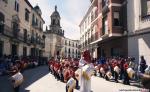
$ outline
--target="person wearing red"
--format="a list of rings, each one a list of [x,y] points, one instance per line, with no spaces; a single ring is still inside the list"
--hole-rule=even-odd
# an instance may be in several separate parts
[[[64,82],[66,83],[70,77],[70,75],[69,64],[66,64],[64,72]]]
[[[124,77],[123,84],[130,85],[129,79],[130,81],[130,79],[127,72],[128,67],[128,63],[126,62],[125,61],[124,68]]]
[[[54,76],[56,80],[57,78],[57,73],[58,63],[56,61],[54,64]]]

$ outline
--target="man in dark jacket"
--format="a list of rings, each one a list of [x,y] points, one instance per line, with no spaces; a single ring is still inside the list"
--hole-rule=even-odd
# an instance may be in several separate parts
[[[146,66],[146,62],[143,55],[142,57],[141,55],[140,67],[140,69],[141,73],[145,73]]]

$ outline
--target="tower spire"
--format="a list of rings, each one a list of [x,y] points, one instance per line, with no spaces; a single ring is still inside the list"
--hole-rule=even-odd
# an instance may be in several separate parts
[[[55,11],[57,11],[57,5],[55,5]]]

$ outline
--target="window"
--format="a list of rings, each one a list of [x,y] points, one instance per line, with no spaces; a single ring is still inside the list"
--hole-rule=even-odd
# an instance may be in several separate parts
[[[72,49],[72,54],[74,54],[74,49]]]
[[[71,45],[69,40],[69,47]]]
[[[70,47],[68,50],[68,53],[70,53]]]
[[[42,31],[42,24],[40,20],[40,28]]]
[[[36,24],[38,27],[38,19],[36,17]]]
[[[76,50],[76,54],[78,54],[77,49]]]
[[[72,43],[73,48],[74,47],[74,43]]]
[[[55,25],[55,19],[53,19],[52,25]]]
[[[4,42],[0,41],[0,58],[3,54],[3,43]]]
[[[142,17],[150,16],[150,0],[141,0],[141,11]]]
[[[24,40],[26,43],[27,39],[27,31],[28,30],[24,29]]]
[[[36,35],[35,40],[36,38],[36,44],[38,41],[38,33],[36,33]]]
[[[32,25],[35,25],[35,15],[33,13],[32,18]]]
[[[150,14],[150,0],[147,0],[147,12],[149,16]]]
[[[1,34],[4,30],[4,21],[5,17],[3,13],[0,12],[0,32]]]
[[[17,53],[18,49],[18,46],[14,44],[12,44],[11,49],[11,55],[13,56],[18,55],[18,51]]]
[[[19,11],[19,4],[16,0],[15,2],[15,9],[18,13]]]
[[[113,25],[116,26],[120,26],[119,13],[120,12],[114,12],[114,16]]]
[[[17,37],[19,32],[19,24],[15,22],[13,22],[13,33],[15,37]]]
[[[103,26],[104,24],[102,33],[103,35],[108,34],[108,24],[107,17],[104,17],[103,20]]]
[[[90,32],[88,32],[88,44],[90,43],[90,39],[89,41],[90,36]]]
[[[28,9],[25,9],[25,20],[29,22],[29,13],[30,13]]]
[[[35,56],[36,54],[36,49],[35,48],[31,48],[30,52],[31,50],[31,56]]]
[[[65,45],[67,45],[67,40],[65,40]]]
[[[23,56],[27,56],[27,47],[23,47]]]

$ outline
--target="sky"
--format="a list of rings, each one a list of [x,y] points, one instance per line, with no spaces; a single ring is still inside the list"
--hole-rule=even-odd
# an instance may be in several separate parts
[[[61,18],[61,26],[64,31],[65,29],[65,37],[75,40],[79,40],[80,36],[80,34],[79,25],[82,19],[87,11],[88,8],[90,4],[90,0],[29,0],[30,2],[34,7],[36,4],[37,6],[38,4],[42,11],[42,16],[45,21],[44,28],[45,31],[46,25],[49,26],[51,22],[50,17],[50,15],[54,12],[55,6],[56,5],[57,5],[57,9],[60,14]]]

